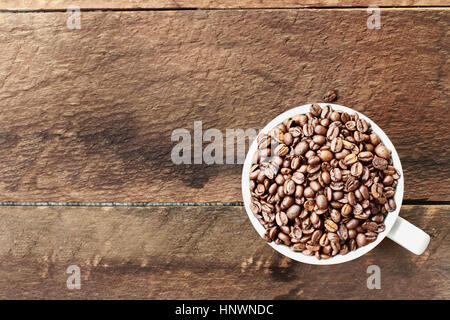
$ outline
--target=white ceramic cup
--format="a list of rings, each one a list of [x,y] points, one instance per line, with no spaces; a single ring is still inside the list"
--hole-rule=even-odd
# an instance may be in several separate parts
[[[395,148],[387,136],[372,120],[360,113],[352,109],[340,105],[324,103],[317,103],[322,107],[329,105],[335,110],[341,110],[351,114],[358,113],[359,117],[369,122],[374,132],[378,134],[383,144],[391,151],[394,167],[400,172],[401,176],[398,182],[394,198],[396,205],[396,211],[388,213],[384,221],[386,227],[384,232],[380,233],[375,241],[361,248],[355,250],[344,255],[339,254],[328,259],[322,260],[315,259],[315,256],[306,256],[299,252],[294,252],[287,246],[282,244],[278,245],[273,242],[267,244],[282,254],[292,259],[305,263],[319,265],[331,265],[346,262],[358,258],[376,247],[386,236],[415,254],[419,255],[423,253],[429,244],[430,236],[423,231],[399,216],[399,212],[402,204],[404,188],[404,180],[402,168],[400,160]],[[242,191],[245,208],[249,218],[254,227],[262,238],[266,230],[264,228],[250,210],[251,198],[249,187],[249,172],[252,165],[252,161],[253,155],[257,149],[257,143],[256,138],[251,145],[246,157],[243,168],[242,177]],[[260,133],[268,133],[275,127],[286,119],[299,114],[304,114],[309,112],[310,104],[291,109],[279,115],[263,128]]]

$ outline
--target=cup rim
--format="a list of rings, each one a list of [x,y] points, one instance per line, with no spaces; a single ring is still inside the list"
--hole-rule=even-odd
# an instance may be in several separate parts
[[[375,241],[361,248],[358,248],[354,251],[350,252],[345,255],[337,255],[328,259],[323,260],[319,260],[314,256],[306,256],[299,252],[294,252],[287,246],[282,244],[278,245],[273,242],[267,244],[280,253],[294,260],[304,263],[316,265],[332,265],[347,262],[359,258],[373,249],[386,237],[392,228],[399,214],[403,199],[404,187],[404,181],[403,172],[399,156],[394,146],[388,137],[380,127],[373,121],[362,113],[351,108],[340,105],[328,103],[315,103],[323,107],[330,106],[335,110],[340,110],[349,113],[357,113],[363,119],[369,122],[373,131],[378,134],[382,143],[390,150],[393,162],[393,166],[400,172],[400,176],[394,197],[396,206],[396,210],[388,213],[384,221],[386,227],[384,232],[380,233]],[[250,221],[262,239],[265,232],[264,228],[250,210],[251,196],[249,186],[249,174],[252,163],[253,155],[257,148],[257,141],[256,137],[251,144],[245,159],[242,172],[242,192],[245,209]],[[310,103],[293,108],[282,113],[269,122],[258,134],[267,133],[277,125],[281,123],[287,118],[293,117],[295,115],[309,113],[309,107],[314,103]]]

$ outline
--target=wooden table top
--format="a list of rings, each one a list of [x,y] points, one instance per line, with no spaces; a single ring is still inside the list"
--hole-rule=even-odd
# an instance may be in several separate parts
[[[372,1],[294,0],[171,1],[165,0],[26,1],[8,0],[0,2],[0,298],[77,299],[131,298],[152,299],[450,299],[450,247],[448,239],[450,206],[449,113],[449,39],[450,11],[441,0],[381,0],[381,29],[367,29],[367,7]],[[203,129],[260,129],[275,116],[295,106],[321,100],[327,90],[337,90],[337,103],[356,109],[373,119],[389,136],[401,158],[405,179],[405,196],[400,215],[431,235],[431,242],[424,255],[416,256],[387,239],[362,258],[338,266],[315,266],[302,264],[281,256],[261,240],[246,217],[240,187],[242,164],[173,164],[171,133],[179,127],[193,133],[195,121],[202,121]],[[80,266],[82,287],[79,291],[66,289],[67,266]],[[369,290],[366,285],[368,265],[381,266],[381,290]],[[81,29],[67,28],[67,6],[78,5],[81,9]]]

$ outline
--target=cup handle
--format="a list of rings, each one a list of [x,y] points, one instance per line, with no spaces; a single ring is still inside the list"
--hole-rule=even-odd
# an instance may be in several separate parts
[[[417,255],[421,255],[425,251],[430,241],[430,236],[422,230],[412,224],[406,220],[398,216],[393,226],[387,236],[387,237]]]

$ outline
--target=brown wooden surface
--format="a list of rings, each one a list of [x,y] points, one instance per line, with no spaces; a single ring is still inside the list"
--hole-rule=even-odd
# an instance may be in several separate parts
[[[370,0],[137,0],[58,0],[3,0],[0,4],[0,9],[9,10],[33,10],[66,9],[70,6],[76,6],[87,9],[99,9],[103,8],[110,9],[162,8],[275,8],[286,7],[290,8],[297,7],[331,7],[370,6],[375,5],[380,6],[441,6],[448,5],[448,2],[443,0],[384,0],[375,2]]]
[[[328,89],[337,89],[339,97],[337,102],[363,112],[381,126],[397,147],[405,173],[405,198],[409,200],[449,201],[450,188],[448,91],[449,87],[449,10],[408,9],[383,11],[381,30],[368,30],[366,26],[367,12],[363,9],[349,10],[273,10],[102,12],[83,12],[81,30],[69,30],[66,26],[67,13],[4,13],[0,20],[0,98],[2,110],[0,114],[0,201],[114,201],[125,202],[148,201],[158,202],[189,201],[241,201],[240,180],[242,165],[174,165],[169,157],[175,143],[169,139],[174,128],[186,128],[192,132],[194,120],[202,120],[204,129],[260,128],[278,114],[295,106],[319,100]]]
[[[243,207],[165,207],[143,208],[29,207],[0,207],[0,298],[121,298],[184,299],[356,299],[439,299],[449,299],[450,248],[448,239],[450,206],[404,206],[400,215],[424,229],[432,238],[429,248],[422,256],[416,256],[387,239],[365,256],[345,264],[330,266],[314,266],[302,264],[283,257],[271,248],[257,235],[248,219]],[[78,265],[81,270],[81,290],[68,290],[65,285],[68,275],[64,272],[69,265]],[[377,264],[381,269],[381,290],[367,290],[367,266]]]

